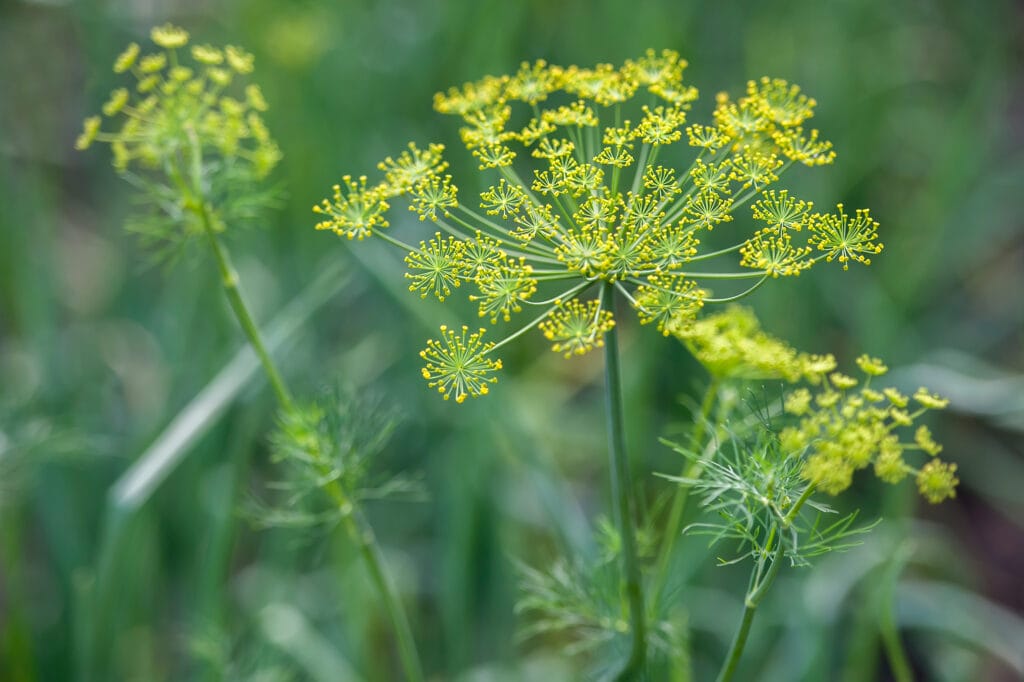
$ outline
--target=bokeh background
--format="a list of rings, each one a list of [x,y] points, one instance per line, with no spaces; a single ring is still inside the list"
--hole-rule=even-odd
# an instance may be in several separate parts
[[[814,123],[839,151],[835,166],[787,175],[797,192],[821,205],[869,206],[881,222],[886,250],[870,268],[823,268],[764,289],[750,300],[768,329],[805,351],[833,352],[846,364],[862,351],[884,357],[904,389],[925,384],[953,399],[950,410],[931,425],[963,480],[957,499],[934,509],[921,504],[909,483],[893,490],[860,480],[844,504],[884,521],[862,546],[805,570],[786,570],[758,617],[742,675],[758,680],[888,680],[879,634],[888,601],[921,680],[1015,680],[1024,673],[1024,5],[998,0],[781,0],[708,2],[575,0],[110,1],[2,0],[0,12],[0,680],[280,679],[397,679],[386,623],[346,542],[255,528],[245,510],[275,476],[266,454],[273,396],[237,352],[244,344],[222,296],[213,265],[199,249],[169,270],[148,266],[147,253],[122,228],[132,209],[131,190],[111,169],[107,149],[72,150],[83,118],[97,111],[116,82],[109,65],[124,45],[169,19],[203,42],[240,44],[257,54],[256,76],[271,106],[267,122],[286,156],[275,174],[284,198],[261,227],[232,234],[229,241],[257,317],[282,339],[278,352],[290,381],[308,391],[339,382],[398,411],[403,422],[378,466],[420,476],[427,501],[372,504],[369,512],[410,608],[426,667],[436,680],[573,680],[582,667],[560,655],[557,640],[518,641],[516,561],[543,566],[559,553],[588,550],[591,526],[607,508],[599,365],[592,358],[565,362],[536,337],[508,351],[505,380],[491,397],[456,408],[435,398],[419,377],[417,352],[432,329],[453,316],[405,291],[399,257],[372,244],[354,246],[313,231],[310,209],[344,173],[372,174],[376,161],[412,140],[447,142],[457,179],[474,165],[458,143],[456,122],[431,111],[433,92],[538,58],[561,64],[619,63],[649,47],[678,49],[690,62],[688,80],[703,92],[692,120],[708,115],[715,91],[741,92],[747,79],[773,75],[797,82],[820,102]],[[656,440],[682,421],[705,376],[675,341],[623,324],[629,438],[638,479],[651,496],[663,485],[650,472],[678,470],[678,460]],[[695,565],[689,599],[695,678],[711,675],[736,624],[744,570]],[[154,486],[140,490],[119,479],[176,417],[185,439]],[[909,557],[897,572],[891,557]]]

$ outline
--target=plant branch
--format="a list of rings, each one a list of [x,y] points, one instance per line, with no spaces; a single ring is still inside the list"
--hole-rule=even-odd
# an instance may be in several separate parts
[[[745,607],[742,619],[722,668],[717,678],[717,682],[727,682],[732,679],[746,644],[753,618],[760,602],[775,579],[784,557],[784,543],[780,532],[776,541],[777,545],[771,560],[771,565],[763,578],[757,579],[764,567],[764,559],[759,560],[752,571],[752,584],[745,599]],[[775,535],[774,527],[771,535]]]

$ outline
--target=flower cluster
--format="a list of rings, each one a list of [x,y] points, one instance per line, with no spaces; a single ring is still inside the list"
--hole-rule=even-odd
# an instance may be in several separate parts
[[[792,383],[804,379],[816,383],[820,376],[835,369],[835,359],[830,355],[821,356],[799,352],[784,342],[764,332],[752,310],[738,305],[730,305],[724,311],[702,317],[684,325],[672,327],[672,332],[689,350],[714,378],[745,380],[781,379]]]
[[[114,166],[147,192],[160,209],[175,219],[179,230],[201,229],[200,221],[193,219],[203,208],[211,213],[215,204],[222,214],[211,216],[215,229],[221,229],[233,210],[247,218],[257,202],[240,190],[266,177],[282,157],[262,118],[268,106],[258,85],[244,82],[254,67],[254,56],[235,46],[221,48],[195,44],[186,52],[190,37],[185,30],[167,24],[152,30],[151,39],[159,50],[145,55],[138,43],[133,43],[115,60],[114,73],[131,73],[135,85],[115,89],[101,109],[112,128],[105,130],[101,116],[88,117],[75,146],[82,151],[98,140],[111,145]]]
[[[595,348],[614,321],[606,300],[580,298],[601,282],[617,290],[637,312],[641,323],[653,323],[665,334],[686,326],[706,303],[736,299],[772,278],[798,275],[821,260],[869,262],[868,255],[880,252],[876,226],[866,209],[854,215],[814,213],[812,204],[773,186],[793,163],[813,167],[831,163],[836,155],[817,131],[804,128],[816,104],[797,87],[779,79],[752,80],[741,98],[719,95],[711,123],[689,123],[689,111],[699,92],[682,80],[687,63],[675,51],[649,52],[616,68],[605,63],[588,69],[527,62],[513,75],[487,77],[435,96],[435,109],[462,118],[461,140],[493,180],[477,201],[464,202],[451,178],[441,145],[414,146],[381,163],[382,181],[348,177],[313,210],[323,218],[316,227],[352,239],[378,237],[405,250],[411,290],[443,300],[465,285],[482,318],[506,322],[528,307],[539,306],[538,314],[509,338],[537,325],[557,352],[572,356]],[[437,228],[434,238],[414,246],[393,236],[386,214],[397,200]],[[435,360],[426,374],[445,396],[481,395],[488,384],[460,381],[465,368]],[[734,227],[741,208],[749,203],[747,228]],[[707,262],[732,261],[724,273],[707,267]],[[709,283],[734,288],[715,299]],[[481,354],[495,351],[508,340],[477,348]],[[733,245],[713,249],[702,244],[721,239]],[[425,352],[447,345],[443,338]],[[456,386],[466,393],[449,393]]]
[[[785,399],[785,411],[799,419],[798,423],[782,430],[778,437],[785,451],[798,454],[804,461],[801,475],[817,488],[829,494],[838,494],[850,486],[854,472],[873,464],[875,474],[886,483],[898,483],[909,475],[914,475],[920,492],[929,502],[936,503],[955,496],[956,465],[943,462],[936,457],[943,448],[934,441],[928,426],[920,425],[913,432],[912,440],[902,440],[899,431],[913,428],[915,421],[926,412],[946,408],[948,401],[921,388],[910,397],[893,388],[876,389],[871,386],[872,379],[884,375],[888,368],[879,360],[865,355],[857,359],[863,380],[823,368],[818,377],[818,385],[814,392],[805,387],[792,391]],[[914,468],[903,458],[907,451],[922,451],[931,459],[919,469]]]

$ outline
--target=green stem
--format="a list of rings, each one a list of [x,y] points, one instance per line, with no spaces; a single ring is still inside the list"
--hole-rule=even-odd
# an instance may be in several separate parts
[[[623,550],[623,569],[626,593],[629,605],[632,640],[630,656],[616,680],[638,680],[642,674],[646,657],[646,630],[644,602],[634,528],[636,506],[631,484],[630,470],[624,439],[622,393],[617,334],[614,327],[605,334],[605,398],[609,440],[611,494],[616,506],[616,514]],[[610,311],[614,309],[614,285],[606,280],[602,283],[601,298],[602,308]]]
[[[328,491],[342,510],[350,510],[345,515],[346,529],[360,548],[360,552],[385,605],[393,624],[402,662],[410,682],[421,682],[424,678],[407,618],[384,567],[380,551],[370,527],[356,506],[350,503],[337,480],[328,485]],[[192,189],[196,199],[197,211],[217,262],[224,287],[233,311],[261,362],[274,390],[281,408],[287,410],[294,408],[293,398],[264,344],[260,333],[239,291],[237,274],[232,265],[227,251],[218,238],[202,190],[200,166],[202,157],[197,140],[193,134],[191,141],[193,149],[191,160]]]
[[[286,409],[291,408],[293,404],[293,399],[268,351],[263,341],[262,336],[240,294],[238,276],[231,263],[229,254],[214,230],[208,209],[204,203],[200,203],[199,214],[208,240],[216,260],[224,289],[232,309],[238,321],[259,359],[281,406]]]
[[[681,524],[689,492],[690,486],[679,485],[676,490],[671,507],[656,566],[655,585],[651,592],[652,603],[657,603],[666,584],[676,541],[681,533]],[[713,376],[703,399],[699,417],[695,420],[692,441],[695,448],[702,448],[707,422],[718,391],[718,381]],[[691,479],[699,477],[704,467],[704,460],[701,458],[690,463],[679,475],[684,478]]]
[[[913,682],[914,676],[897,625],[895,613],[895,592],[900,573],[909,558],[909,552],[904,545],[893,557],[885,571],[885,576],[878,596],[879,620],[879,628],[883,644],[893,677],[898,682]]]
[[[895,622],[891,600],[882,605],[880,616],[880,628],[884,647],[894,679],[898,682],[914,682],[913,674]]]
[[[805,489],[794,505],[783,519],[783,528],[788,528],[796,517],[802,507],[810,497],[814,490],[814,485],[810,484]]]
[[[773,582],[781,565],[784,554],[784,544],[780,533],[777,546],[771,560],[771,565],[761,581],[757,579],[763,569],[763,559],[755,565],[752,576],[752,586],[748,591],[745,601],[745,607],[742,619],[731,646],[725,662],[717,678],[717,682],[727,682],[732,679],[744,649],[755,613],[767,590]]]
[[[396,637],[400,660],[407,680],[411,682],[422,682],[424,678],[411,628],[404,609],[397,595],[396,589],[384,567],[383,557],[371,527],[362,514],[359,508],[350,502],[337,481],[332,481],[326,487],[327,491],[343,513],[343,524],[350,538],[357,546],[371,579],[382,598]]]
[[[380,550],[369,525],[354,505],[348,503],[340,486],[335,480],[327,489],[342,509],[349,508],[350,512],[345,515],[346,530],[359,547],[364,562],[383,601],[393,624],[402,663],[409,681],[420,682],[424,679],[408,620],[384,569]],[[238,286],[238,277],[231,264],[227,250],[223,246],[214,231],[206,205],[202,203],[199,211],[207,237],[215,256],[227,295],[236,316],[261,362],[283,410],[293,409],[294,403],[291,394],[265,347],[260,333],[241,296]]]
[[[36,678],[37,673],[33,664],[33,649],[31,633],[26,617],[25,582],[23,568],[25,564],[22,555],[20,510],[15,502],[13,507],[0,510],[0,546],[2,550],[0,568],[6,600],[5,622],[0,628],[0,674],[13,682],[27,682]]]

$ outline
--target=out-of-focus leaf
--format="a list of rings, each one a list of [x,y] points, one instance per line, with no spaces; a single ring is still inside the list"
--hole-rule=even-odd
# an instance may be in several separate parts
[[[925,581],[902,581],[897,591],[897,620],[901,627],[933,630],[996,657],[1019,675],[1024,676],[1024,621],[1021,617],[981,596],[951,584]]]
[[[275,602],[264,607],[259,615],[259,624],[265,638],[291,657],[308,675],[308,679],[323,682],[358,682],[362,680],[350,664],[341,655],[336,646],[321,635],[298,609],[285,603]]]

